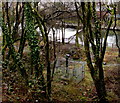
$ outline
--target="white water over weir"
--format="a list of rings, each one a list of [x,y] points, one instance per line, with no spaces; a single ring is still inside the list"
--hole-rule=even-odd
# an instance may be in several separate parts
[[[65,31],[65,43],[70,43],[75,44],[75,40],[76,36],[75,33],[76,35],[76,29],[68,28],[66,28]],[[115,33],[111,33],[114,35],[109,35],[107,39],[107,46],[110,47],[115,47],[116,45],[116,38],[114,34]],[[55,33],[56,41],[58,42],[62,42],[62,30],[60,29],[55,29]],[[81,36],[81,39],[80,37],[78,38],[79,44],[84,45],[83,41],[83,37],[84,36],[80,35]],[[52,41],[53,39],[53,34],[52,29],[49,33],[49,40]],[[81,35],[82,31],[82,30],[79,30],[79,32]],[[104,38],[103,39],[104,41]]]
[[[65,38],[65,43],[69,43],[67,42],[74,44],[75,44],[75,39],[76,35],[75,37],[76,31],[76,29],[68,28],[66,28],[65,31],[65,36],[64,40]],[[56,39],[58,42],[62,42],[62,30],[60,29],[55,29],[55,35]],[[53,34],[52,36],[53,32],[51,30],[49,33],[49,40],[52,41],[53,39]],[[83,43],[80,39],[81,38],[78,38],[79,40],[79,44],[83,44]],[[80,32],[83,30],[78,31]]]

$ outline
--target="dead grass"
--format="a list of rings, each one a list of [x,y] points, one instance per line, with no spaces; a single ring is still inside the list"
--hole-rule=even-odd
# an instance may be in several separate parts
[[[106,52],[104,61],[108,64],[112,64],[110,65],[112,66],[104,66],[105,75],[105,79],[106,87],[108,95],[108,99],[111,101],[114,100],[118,100],[119,102],[120,94],[120,90],[119,86],[120,82],[119,78],[120,78],[119,72],[120,70],[120,65],[119,66],[118,64],[120,64],[120,57],[119,59],[118,57],[118,53],[117,48],[107,48],[107,51]],[[113,64],[117,64],[117,65],[112,65]]]
[[[118,73],[118,68],[119,70],[118,66],[112,66],[110,67],[105,67],[105,71],[106,69],[105,74],[105,81],[108,94],[108,99],[111,100],[118,100],[120,96],[119,83],[120,83],[119,80],[120,75]]]
[[[107,48],[104,59],[104,62],[108,63],[106,64],[116,63],[116,58],[118,55],[118,53],[117,48]]]
[[[97,96],[93,81],[90,75],[90,72],[86,65],[85,72],[85,77],[81,82],[77,84],[72,81],[68,83],[68,81],[66,84],[66,81],[62,81],[59,79],[58,81],[54,80],[53,83],[53,94],[52,92],[53,99],[61,101],[66,101],[64,102],[73,101],[91,101],[97,98]],[[119,85],[118,84],[118,66],[114,66],[110,67],[109,66],[105,66],[104,68],[105,72],[105,80],[106,86],[108,97],[107,97],[109,101],[113,101],[114,100],[119,101],[119,93],[120,93],[118,89]],[[116,64],[120,63],[120,59],[119,58],[119,62],[116,57],[117,57],[117,48],[107,48],[107,51],[106,52],[104,61],[108,64]],[[55,79],[57,78],[58,80],[58,77],[55,77]]]
[[[75,101],[89,101],[96,100],[97,96],[94,85],[92,79],[90,75],[90,72],[86,65],[85,70],[85,77],[80,83],[76,83],[73,81],[72,80],[68,81],[61,80],[59,77],[59,74],[55,74],[54,79],[52,83],[52,96],[53,100],[58,100],[63,102],[63,101],[67,102],[70,101],[74,102]],[[119,85],[118,84],[118,67],[116,66],[117,67],[111,66],[113,67],[106,67],[108,66],[104,67],[105,73],[105,78],[106,86],[108,94],[108,99],[112,101],[113,100],[118,100],[119,98],[119,94],[120,92],[118,90]],[[120,59],[117,60],[116,58],[117,56],[117,48],[107,48],[104,61],[108,64],[115,63],[120,63]],[[63,56],[71,50],[71,46],[75,46],[73,45],[67,45],[67,44],[60,49],[61,55],[59,56]],[[23,51],[28,53],[29,50],[27,48],[26,51]],[[43,73],[46,74],[46,72]],[[82,54],[82,49],[81,52]],[[73,68],[72,66],[71,68]],[[70,49],[67,49],[68,48]],[[61,51],[62,50],[64,51]],[[84,57],[83,58],[84,60]]]
[[[75,82],[71,80],[72,81],[66,81],[62,80],[59,78],[58,77],[59,74],[55,74],[57,75],[54,77],[53,85],[52,83],[53,87],[52,85],[53,89],[52,87],[53,90],[52,95],[54,100],[65,101],[65,102],[72,101],[92,101],[93,98],[96,97],[96,94],[92,79],[89,73],[89,71],[87,67],[86,65],[86,67],[85,78],[79,83],[75,83]]]

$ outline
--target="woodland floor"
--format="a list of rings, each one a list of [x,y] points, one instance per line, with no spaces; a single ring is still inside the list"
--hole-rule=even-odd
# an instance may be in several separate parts
[[[97,98],[94,85],[88,69],[86,65],[85,70],[85,78],[79,83],[75,83],[74,81],[70,81],[66,83],[66,81],[62,81],[57,79],[53,82],[53,99],[61,101],[76,101],[87,102],[97,100]],[[108,96],[109,101],[111,101],[111,103],[118,102],[116,103],[120,103],[120,86],[119,88],[120,80],[120,59],[118,58],[117,57],[118,53],[117,52],[117,48],[107,48],[107,49],[104,61],[107,64],[103,65],[105,73],[105,80]],[[83,60],[85,60],[84,55],[82,59]],[[69,47],[68,45],[67,47]]]
[[[56,74],[54,75],[54,79],[52,83],[52,98],[54,102],[55,103],[78,103],[88,103],[91,101],[97,101],[97,94],[96,94],[94,85],[87,66],[85,66],[85,77],[81,82],[77,83],[71,80],[72,81],[68,81],[62,80],[59,78],[59,74]],[[104,66],[105,76],[105,80],[107,91],[108,97],[107,97],[110,102],[113,103],[120,103],[120,90],[119,86],[120,82],[120,58],[117,58],[117,48],[109,48],[111,47],[107,48],[107,49],[104,61],[107,64],[102,66]],[[17,86],[18,90],[17,91],[16,87],[14,88],[16,93],[12,94],[8,93],[5,89],[6,88],[4,84],[3,86],[3,103],[10,103],[7,101],[15,101],[11,103],[27,103],[26,101],[22,102],[26,97],[27,99],[27,94],[22,95],[24,94],[22,92],[26,93],[25,92],[25,87],[23,88],[21,84],[21,86],[19,85]],[[66,53],[73,52],[76,50],[79,52],[80,52],[80,54],[76,54],[73,58],[78,57],[80,57],[80,60],[84,61],[85,59],[85,57],[82,49],[76,49],[74,45],[72,44],[66,44],[62,46],[58,46],[57,51],[60,54],[56,54],[60,56],[60,57],[64,57]],[[30,102],[28,103],[33,103],[34,102]],[[9,81],[9,76],[8,79]],[[4,81],[2,82],[4,83]],[[15,98],[16,96],[16,100]]]

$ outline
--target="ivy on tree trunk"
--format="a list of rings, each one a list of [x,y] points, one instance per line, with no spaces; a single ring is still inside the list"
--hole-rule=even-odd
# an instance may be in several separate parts
[[[102,66],[105,53],[106,49],[106,45],[107,39],[112,22],[112,16],[108,24],[107,30],[104,36],[105,39],[104,40],[102,44],[101,40],[102,42],[101,31],[101,22],[103,22],[101,18],[101,3],[99,3],[100,5],[100,18],[99,20],[97,14],[96,10],[96,6],[95,2],[91,3],[90,2],[86,3],[85,2],[81,2],[82,14],[82,15],[80,18],[79,11],[77,5],[77,3],[75,3],[76,10],[77,14],[83,25],[83,30],[84,44],[85,52],[86,56],[87,64],[90,70],[91,75],[95,85],[98,97],[100,102],[103,103],[103,102],[106,103],[108,100],[106,98],[107,95],[105,85],[104,79],[104,75],[103,66]],[[94,62],[95,63],[93,66],[92,62],[92,58],[91,57],[93,54]],[[91,43],[92,55],[90,49],[90,45]]]

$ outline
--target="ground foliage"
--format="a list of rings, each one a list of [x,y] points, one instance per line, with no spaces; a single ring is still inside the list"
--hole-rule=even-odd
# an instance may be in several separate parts
[[[72,80],[68,81],[65,81],[60,78],[60,74],[58,73],[54,75],[54,77],[52,85],[52,97],[54,102],[66,102],[70,101],[72,102],[79,101],[83,102],[90,101],[97,101],[97,96],[95,88],[91,77],[89,73],[89,70],[86,65],[85,73],[85,77],[80,83],[76,83]],[[39,96],[35,93],[40,91],[36,91],[38,87],[36,79],[32,78],[31,79],[31,86],[28,90],[28,87],[24,84],[22,79],[19,73],[15,72],[9,72],[9,70],[3,70],[3,75],[4,73],[3,80],[3,101],[19,102],[21,103],[30,102],[32,103],[37,100],[42,101],[48,101],[44,99],[36,99],[35,96]],[[119,99],[118,85],[119,76],[118,73],[118,67],[113,65],[114,66],[110,66],[108,65],[112,63],[116,64],[117,63],[117,59],[115,59],[117,55],[117,48],[115,51],[115,48],[111,55],[111,51],[114,48],[108,48],[107,53],[104,60],[106,63],[106,65],[104,65],[105,77],[105,81],[108,95],[108,99],[113,103],[115,103],[111,101],[118,101]],[[29,63],[29,59],[26,59],[24,58],[26,65],[27,67]],[[59,55],[61,58],[65,54],[61,53],[63,54]],[[64,51],[64,48],[66,47],[61,46]],[[46,75],[46,71],[44,71],[44,75]],[[83,60],[85,59],[83,55]],[[70,47],[72,48],[72,44]],[[59,48],[58,46],[58,50],[59,52]],[[7,82],[8,80],[9,82],[9,83]],[[27,54],[26,56],[28,57]],[[109,53],[110,55],[108,55]],[[33,95],[34,93],[34,97]],[[67,46],[68,48],[68,45]]]
[[[80,44],[78,48],[77,46],[76,48],[74,44],[68,44],[62,45],[60,42],[55,44],[53,40],[53,42],[48,42],[48,33],[46,23],[47,23],[45,18],[43,16],[43,19],[36,10],[37,9],[32,7],[31,3],[25,3],[24,6],[25,18],[24,33],[26,34],[24,38],[26,39],[24,46],[23,54],[19,53],[19,51],[16,47],[20,48],[19,47],[20,42],[18,38],[17,39],[13,38],[13,35],[15,31],[12,26],[10,27],[11,22],[9,21],[8,10],[7,12],[8,6],[6,9],[6,15],[7,17],[3,19],[2,23],[3,39],[3,47],[2,51],[3,57],[3,65],[2,63],[3,69],[3,102],[23,103],[46,102],[53,100],[53,102],[74,102],[79,101],[83,102],[94,101],[98,102],[98,99],[94,84],[91,77],[89,73],[90,71],[86,65],[85,69],[86,73],[85,72],[85,77],[80,83],[76,83],[75,84],[73,80],[61,80],[61,78],[59,78],[59,74],[52,72],[55,78],[51,78],[51,71],[54,67],[56,58],[55,56],[57,55],[57,57],[61,58],[65,58],[66,54],[70,54],[71,55],[70,59],[77,59],[78,61],[82,61],[86,60],[85,54],[84,53],[85,51],[81,45]],[[111,100],[115,100],[119,101],[119,91],[118,93],[119,81],[118,66],[110,66],[114,64],[119,64],[119,58],[115,58],[117,57],[116,48],[106,48],[108,49],[105,56],[104,62],[108,64],[104,67],[105,76],[105,80],[108,96],[108,100],[113,101]],[[42,35],[40,38],[37,34],[37,33],[36,29],[38,26]],[[55,48],[56,49],[56,55],[55,53]],[[94,60],[91,61],[95,62]],[[7,2],[6,5],[8,5]],[[97,23],[96,26],[98,26]],[[99,31],[94,31],[97,32]],[[110,51],[115,51],[113,52]],[[110,75],[107,74],[109,73]]]

